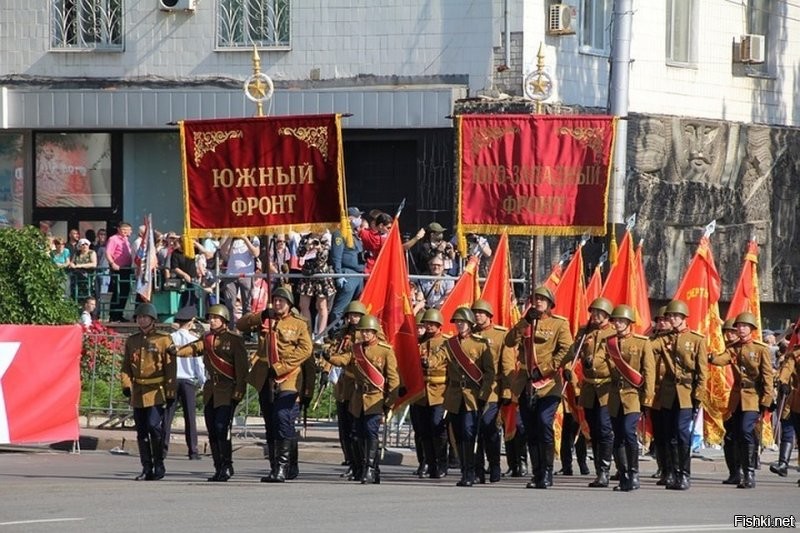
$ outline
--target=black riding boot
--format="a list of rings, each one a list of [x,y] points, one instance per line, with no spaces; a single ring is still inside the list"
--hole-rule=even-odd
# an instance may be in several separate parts
[[[613,449],[615,463],[619,471],[619,484],[612,489],[615,491],[630,491],[631,489],[629,469],[628,458],[624,444]]]
[[[575,455],[578,463],[579,471],[581,475],[588,475],[590,471],[587,464],[587,453],[586,440],[583,435],[579,435],[579,436],[575,444]]]
[[[573,471],[572,465],[573,459],[573,447],[571,441],[566,441],[562,438],[561,442],[560,453],[561,470],[555,473],[558,475],[573,476]]]
[[[477,449],[474,453],[473,468],[474,472],[475,482],[481,484],[486,484],[485,454],[485,450],[484,443],[482,439],[482,435],[477,435]]]
[[[474,443],[464,441],[459,443],[459,454],[461,461],[461,479],[456,485],[460,487],[472,487],[475,481],[475,456]]]
[[[532,476],[530,482],[527,483],[526,488],[537,488],[542,482],[543,472],[542,463],[543,461],[540,455],[538,445],[535,444],[529,448],[531,471]]]
[[[499,440],[486,446],[486,453],[489,469],[489,483],[495,483],[501,481],[500,452],[500,445]]]
[[[341,478],[351,479],[355,463],[352,439],[348,437],[344,437],[342,440],[342,445],[346,459],[345,461],[347,465],[347,470],[340,475]]]
[[[218,463],[215,463],[216,474],[207,480],[214,482],[225,482],[231,477],[232,465],[232,446],[230,441],[226,439],[214,439],[218,442],[212,447],[212,454],[215,447],[217,449]]]
[[[770,465],[770,471],[782,477],[787,477],[788,473],[788,466],[791,456],[793,446],[793,442],[781,442],[779,450],[779,457],[777,463]]]
[[[507,477],[518,477],[519,471],[519,456],[515,446],[515,439],[504,440],[505,448],[505,453],[507,466],[507,470],[503,475]]]
[[[689,490],[691,483],[691,445],[682,446],[676,444],[677,454],[676,483],[671,488],[674,490]]]
[[[661,456],[661,463],[660,467],[661,473],[656,485],[661,486],[665,486],[671,483],[674,483],[674,468],[672,464],[668,443],[662,443],[656,442],[656,449],[657,457]]]
[[[758,444],[756,443],[748,444],[743,442],[741,445],[742,454],[745,458],[742,466],[743,468],[743,478],[736,487],[746,489],[755,488],[756,484],[755,479],[755,459],[758,449]]]
[[[290,446],[289,465],[286,478],[288,480],[293,480],[297,478],[299,474],[298,453],[298,437],[296,436],[290,440]]]
[[[515,477],[524,477],[528,475],[528,454],[527,437],[518,432],[515,436],[516,444],[516,449],[519,455],[518,454],[519,475]]]
[[[424,438],[422,444],[429,477],[433,479],[437,479],[441,478],[439,471],[439,465],[437,460],[434,442],[432,438]]]
[[[439,476],[442,478],[447,476],[449,468],[448,453],[448,444],[449,440],[446,434],[440,437],[434,437],[435,457]]]
[[[280,483],[285,482],[288,473],[290,457],[290,449],[291,447],[290,440],[275,440],[275,462],[277,463],[274,469],[274,474],[267,479],[267,482]]]
[[[164,452],[163,441],[152,439],[151,443],[153,462],[153,473],[152,480],[159,480],[163,478],[166,472],[164,462]]]
[[[210,447],[215,471],[214,475],[206,479],[211,482],[217,482],[222,471],[222,461],[218,444],[217,439],[210,439],[209,442]]]
[[[630,490],[637,490],[640,488],[639,469],[639,447],[637,443],[632,446],[626,446],[626,450],[628,462],[628,467],[630,486]]]
[[[679,448],[677,443],[670,442],[668,449],[668,458],[669,466],[665,488],[672,490],[678,489],[680,485],[681,471],[681,464]]]
[[[272,482],[272,481],[277,470],[276,445],[276,441],[272,440],[267,440],[267,454],[268,460],[270,464],[270,469],[269,473],[261,478],[260,482]]]
[[[554,447],[552,443],[548,444],[540,444],[539,454],[541,463],[540,468],[541,473],[539,482],[536,486],[537,489],[546,489],[553,485]]]
[[[140,460],[142,467],[142,472],[133,479],[138,481],[145,480],[153,480],[153,460],[150,440],[146,438],[144,439],[137,439],[137,442],[139,450]]]
[[[613,447],[610,443],[601,443],[596,446],[596,458],[595,460],[597,471],[596,479],[587,486],[594,488],[604,488],[609,486],[609,476],[612,458]]]
[[[740,454],[734,441],[730,439],[726,439],[723,445],[723,449],[725,461],[729,474],[728,478],[722,481],[723,484],[730,485],[737,485],[741,482],[742,473],[740,461],[741,461]]]
[[[352,449],[353,453],[352,458],[352,475],[347,478],[348,481],[356,481],[360,482],[364,473],[363,462],[365,451],[365,442],[361,439],[355,439],[351,441],[352,443]]]
[[[362,468],[364,473],[361,480],[361,484],[376,484],[380,483],[380,479],[378,461],[378,440],[370,439],[365,442],[365,450],[363,459]]]

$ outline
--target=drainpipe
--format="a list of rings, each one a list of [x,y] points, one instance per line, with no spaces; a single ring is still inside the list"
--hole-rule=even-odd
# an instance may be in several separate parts
[[[632,0],[614,0],[612,32],[613,31],[610,62],[611,66],[609,82],[609,113],[618,117],[613,162],[612,179],[609,192],[608,220],[610,232],[622,225],[625,214],[625,188],[627,164],[627,136],[628,122],[627,118],[629,95],[630,51],[632,18]]]

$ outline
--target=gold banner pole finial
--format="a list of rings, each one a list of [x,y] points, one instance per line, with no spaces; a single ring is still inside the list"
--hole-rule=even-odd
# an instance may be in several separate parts
[[[252,59],[253,73],[244,81],[244,88],[245,96],[256,104],[256,117],[264,117],[263,102],[271,98],[274,91],[274,86],[271,78],[261,71],[261,62],[256,45],[254,44]]]

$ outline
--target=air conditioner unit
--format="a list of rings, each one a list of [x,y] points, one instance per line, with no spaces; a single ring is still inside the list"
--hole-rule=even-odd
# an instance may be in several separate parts
[[[194,11],[196,8],[196,0],[157,0],[159,8],[164,11]]]
[[[567,4],[562,4],[552,4],[549,9],[549,13],[547,29],[547,33],[551,35],[563,35],[576,33],[574,27],[577,22],[577,12],[575,7]]]
[[[739,61],[743,63],[765,63],[765,36],[757,34],[747,34],[741,36],[739,50]]]

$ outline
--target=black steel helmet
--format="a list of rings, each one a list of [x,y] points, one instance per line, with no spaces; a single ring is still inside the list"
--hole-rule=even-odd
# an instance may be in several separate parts
[[[749,325],[754,328],[758,328],[757,320],[754,314],[749,312],[742,312],[737,315],[734,321],[734,325],[741,323]]]
[[[626,305],[620,305],[615,307],[610,315],[612,319],[626,319],[631,322],[635,322],[635,312],[630,306]]]
[[[361,318],[356,326],[356,330],[371,330],[376,332],[380,330],[380,324],[378,319],[374,315],[366,314]]]
[[[350,314],[350,313],[363,315],[367,314],[367,310],[364,304],[357,300],[352,300],[346,307],[343,314]]]
[[[230,321],[230,314],[228,309],[225,305],[221,304],[216,304],[211,306],[210,306],[207,312],[207,318],[213,315],[217,316],[223,319],[226,323]]]
[[[599,297],[592,301],[588,308],[591,310],[598,310],[610,315],[614,312],[615,309],[613,303],[608,299],[603,297]]]
[[[480,311],[485,313],[491,317],[495,314],[490,303],[483,299],[478,299],[472,305],[471,309],[474,313]]]
[[[424,311],[424,313],[421,319],[421,323],[430,322],[442,326],[444,322],[444,318],[440,310],[431,308]]]
[[[534,289],[534,294],[546,298],[551,304],[551,306],[555,306],[556,303],[555,298],[551,290],[545,286],[541,286]]]
[[[279,297],[285,299],[292,307],[294,304],[294,298],[292,292],[288,289],[284,287],[277,287],[272,293],[272,298]]]
[[[458,307],[454,312],[451,318],[450,322],[452,323],[458,320],[462,320],[467,322],[474,326],[475,322],[475,318],[474,314],[470,308],[466,307]]]
[[[155,307],[152,303],[142,303],[137,306],[135,312],[135,316],[148,316],[157,321],[159,316]]]
[[[666,306],[664,315],[671,314],[680,314],[685,317],[689,317],[689,310],[687,305],[684,301],[680,300],[673,300]]]

